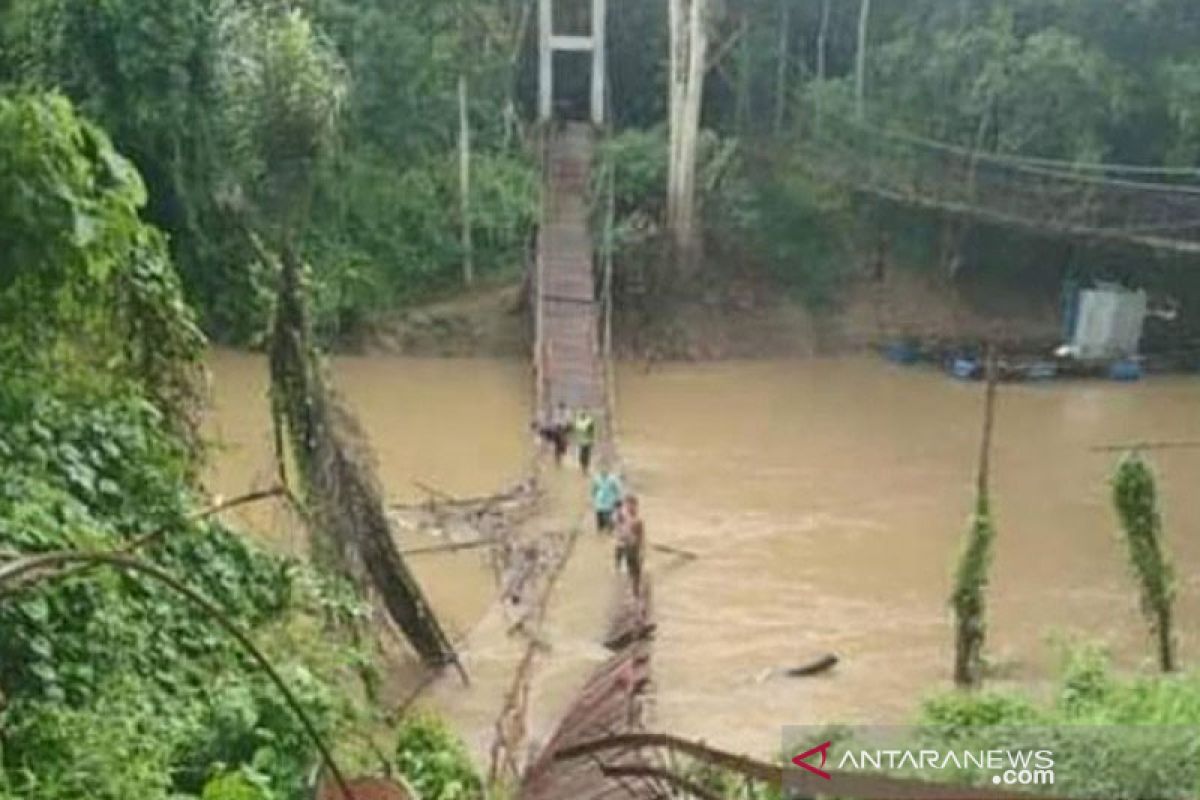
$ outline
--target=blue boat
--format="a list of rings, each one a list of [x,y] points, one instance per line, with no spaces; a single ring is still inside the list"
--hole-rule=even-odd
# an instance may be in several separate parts
[[[1058,375],[1058,368],[1057,364],[1051,361],[1036,361],[1027,365],[1023,370],[1024,377],[1028,380],[1036,381],[1053,379]]]
[[[979,360],[974,358],[960,357],[956,357],[951,360],[948,365],[948,370],[954,377],[964,380],[970,380],[976,378],[979,374],[981,370],[981,364]]]
[[[1116,381],[1129,382],[1140,380],[1143,375],[1143,370],[1141,364],[1137,361],[1130,359],[1124,359],[1113,362],[1108,369],[1108,377],[1112,380]]]
[[[920,354],[916,346],[910,343],[904,342],[894,342],[886,346],[884,353],[884,357],[889,361],[896,364],[905,365],[911,365],[916,363],[919,359]]]

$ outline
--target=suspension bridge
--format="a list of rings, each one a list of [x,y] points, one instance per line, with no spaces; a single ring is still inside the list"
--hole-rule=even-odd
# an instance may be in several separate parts
[[[794,143],[795,167],[815,178],[899,205],[943,214],[948,218],[996,225],[1079,242],[1141,248],[1161,255],[1191,257],[1200,255],[1200,169],[1081,163],[990,152],[957,146],[842,116],[810,112]]]

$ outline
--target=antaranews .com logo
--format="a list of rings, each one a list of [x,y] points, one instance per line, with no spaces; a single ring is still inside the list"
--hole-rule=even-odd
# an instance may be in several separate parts
[[[1054,781],[1054,754],[1050,749],[1023,750],[888,749],[847,747],[833,768],[848,772],[881,771],[890,773],[911,772],[929,772],[974,770],[991,772],[991,783],[998,785],[1052,785]],[[825,770],[833,743],[831,739],[795,755],[791,760],[793,764],[825,780],[832,780],[832,775]],[[819,757],[819,764],[812,763]]]
[[[1200,785],[1200,726],[974,726],[938,727],[870,726],[831,727],[794,726],[783,729],[784,797],[853,797],[862,800],[923,800],[952,797],[961,800],[1019,800],[1023,798],[1088,799],[1119,796],[1139,800],[1195,800],[1196,787]]]

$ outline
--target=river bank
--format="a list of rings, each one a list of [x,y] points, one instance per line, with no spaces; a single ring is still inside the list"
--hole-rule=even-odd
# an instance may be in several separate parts
[[[933,345],[993,341],[1015,349],[1047,351],[1059,343],[1058,311],[1052,298],[1026,295],[1000,287],[958,286],[927,272],[896,268],[878,281],[851,281],[831,305],[817,311],[765,280],[736,280],[698,296],[624,301],[617,311],[614,327],[614,349],[622,359],[646,361],[689,361],[826,356],[858,353],[900,339]],[[465,356],[525,358],[531,349],[532,327],[523,298],[523,284],[514,281],[485,287],[395,313],[372,323],[358,340],[364,351],[423,357]]]

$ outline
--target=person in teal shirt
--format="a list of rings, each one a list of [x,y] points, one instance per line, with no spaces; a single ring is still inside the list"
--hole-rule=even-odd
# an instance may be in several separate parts
[[[623,488],[619,479],[606,464],[602,464],[591,482],[591,497],[595,516],[596,528],[598,532],[611,532],[614,526],[616,513],[623,499]]]

